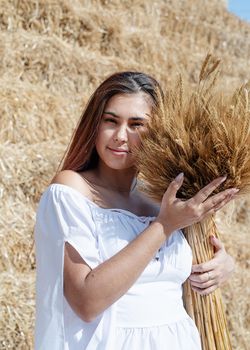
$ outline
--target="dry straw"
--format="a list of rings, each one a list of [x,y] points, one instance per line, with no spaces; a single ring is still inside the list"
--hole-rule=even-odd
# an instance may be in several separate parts
[[[240,189],[239,196],[250,192],[250,129],[249,92],[247,86],[243,86],[234,92],[230,97],[218,92],[215,88],[218,71],[219,61],[210,55],[207,55],[200,72],[198,85],[190,94],[183,85],[181,77],[174,88],[168,90],[164,99],[159,96],[160,102],[159,108],[154,110],[147,134],[143,136],[142,146],[137,155],[140,175],[144,185],[143,189],[153,198],[160,201],[169,184],[180,172],[184,172],[185,176],[183,185],[178,192],[178,198],[189,199],[212,180],[222,175],[227,175],[227,180],[214,193],[234,186]],[[184,290],[184,297],[187,311],[195,321],[201,334],[203,350],[227,350],[231,348],[225,315],[219,289],[207,296],[202,296],[192,291],[187,281]],[[213,249],[209,241],[209,235],[219,236],[214,221],[213,216],[183,230],[192,248],[194,263],[201,263],[212,258],[214,254]]]
[[[1,87],[0,102],[0,277],[1,290],[0,303],[0,349],[15,349],[22,350],[33,349],[34,315],[34,272],[35,264],[32,238],[36,204],[41,194],[53,175],[69,140],[72,129],[90,95],[102,80],[115,71],[124,70],[140,70],[151,74],[165,86],[176,73],[176,66],[181,72],[184,79],[192,85],[199,69],[197,64],[208,47],[223,58],[223,90],[243,82],[250,72],[249,57],[250,41],[245,39],[250,35],[250,25],[227,11],[223,0],[148,1],[142,0],[93,0],[40,0],[18,1],[0,0],[1,11],[0,32],[0,83]],[[250,337],[249,326],[249,266],[250,250],[248,235],[250,201],[242,202],[242,209],[234,216],[235,226],[229,230],[226,226],[222,225],[227,251],[237,259],[235,274],[223,291],[229,316],[229,323],[233,346],[238,350],[247,349]],[[28,306],[31,302],[32,312]]]

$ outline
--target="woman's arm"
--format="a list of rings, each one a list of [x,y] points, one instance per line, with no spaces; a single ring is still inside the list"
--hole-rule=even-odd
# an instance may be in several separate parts
[[[213,213],[227,203],[230,199],[235,190],[227,190],[208,198],[208,197],[220,184],[224,180],[220,178],[215,180],[198,192],[196,196],[187,201],[183,201],[175,197],[176,193],[181,186],[183,181],[183,177],[177,177],[169,186],[163,197],[159,215],[153,223],[124,248],[112,257],[92,270],[68,243],[65,247],[64,274],[64,293],[66,298],[71,306],[82,319],[88,322],[93,320],[102,312],[124,294],[134,283],[143,271],[160,247],[173,231],[190,225],[201,220],[208,215]]]
[[[192,266],[192,273],[189,278],[192,288],[200,294],[202,295],[206,295],[212,292],[229,279],[232,274],[234,270],[235,265],[234,260],[226,251],[221,241],[215,237],[211,236],[210,240],[215,249],[215,253],[214,258],[206,262]]]
[[[70,305],[81,318],[86,322],[90,322],[99,314],[123,295],[134,283],[154,256],[156,252],[170,234],[170,230],[166,231],[162,225],[158,222],[154,222],[135,239],[119,252],[92,270],[83,260],[75,249],[67,243],[65,247],[64,272],[64,293]]]

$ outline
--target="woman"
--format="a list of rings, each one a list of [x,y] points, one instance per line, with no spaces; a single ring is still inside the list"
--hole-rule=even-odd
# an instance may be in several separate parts
[[[137,72],[121,72],[108,77],[94,92],[82,116],[74,134],[62,167],[42,197],[39,205],[35,231],[37,266],[37,280],[36,349],[103,350],[164,350],[200,349],[200,341],[197,329],[185,311],[182,301],[182,283],[189,277],[194,289],[203,294],[211,292],[229,276],[233,268],[232,258],[226,253],[221,243],[214,238],[211,242],[216,248],[214,260],[193,267],[193,272],[190,277],[192,260],[191,250],[180,229],[199,221],[224,206],[238,190],[232,189],[210,196],[215,189],[224,181],[225,177],[216,179],[187,201],[178,200],[175,195],[182,184],[184,176],[180,174],[171,183],[163,197],[160,208],[137,189],[137,172],[133,151],[140,143],[140,133],[145,132],[152,107],[157,104],[156,89],[160,86],[151,76]]]

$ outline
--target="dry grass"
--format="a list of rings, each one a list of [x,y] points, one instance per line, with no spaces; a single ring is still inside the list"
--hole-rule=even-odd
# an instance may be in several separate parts
[[[221,91],[216,91],[217,68],[220,62],[208,54],[201,68],[199,81],[196,88],[191,89],[187,84],[183,85],[181,76],[174,87],[169,87],[165,95],[165,99],[160,101],[160,107],[154,113],[150,121],[148,131],[143,138],[143,144],[138,153],[140,175],[146,186],[147,193],[153,198],[160,201],[169,184],[180,172],[184,172],[185,178],[182,186],[178,193],[180,198],[188,199],[195,195],[200,189],[217,177],[227,175],[227,179],[214,193],[228,188],[235,187],[240,189],[239,195],[249,194],[250,188],[250,109],[249,100],[250,92],[247,84],[240,87],[227,96]]]
[[[184,78],[192,85],[198,81],[200,63],[208,51],[212,51],[222,58],[224,63],[222,69],[224,90],[245,83],[250,70],[249,54],[250,50],[250,26],[228,13],[221,2],[214,0],[153,1],[135,0],[119,1],[91,0],[30,0],[26,1],[10,0],[0,0],[0,81],[1,87],[0,102],[0,224],[1,251],[0,266],[1,271],[0,318],[0,349],[32,349],[34,318],[34,255],[32,238],[35,210],[39,196],[52,177],[84,104],[96,86],[107,76],[117,70],[138,69],[154,75],[166,87],[175,75],[181,72]],[[225,231],[224,239],[226,246],[237,262],[236,274],[223,290],[234,348],[238,350],[246,349],[250,339],[248,328],[249,316],[248,305],[249,293],[249,243],[247,230],[250,202],[242,202],[233,218],[233,225]]]

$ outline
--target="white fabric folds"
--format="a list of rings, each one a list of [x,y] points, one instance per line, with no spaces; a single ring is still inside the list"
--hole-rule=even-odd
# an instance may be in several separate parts
[[[36,314],[35,337],[35,350],[136,350],[140,349],[147,350],[200,350],[200,341],[197,329],[183,307],[182,298],[182,284],[189,275],[191,270],[192,257],[190,248],[181,231],[175,231],[162,247],[154,259],[150,262],[136,282],[119,300],[107,309],[92,322],[86,323],[77,316],[65,299],[63,293],[63,276],[64,248],[65,242],[69,242],[92,269],[118,252],[124,247],[149,225],[153,217],[140,217],[128,211],[114,208],[110,209],[101,208],[77,191],[67,186],[58,184],[51,184],[41,198],[37,213],[35,232],[37,273],[36,286]]]

